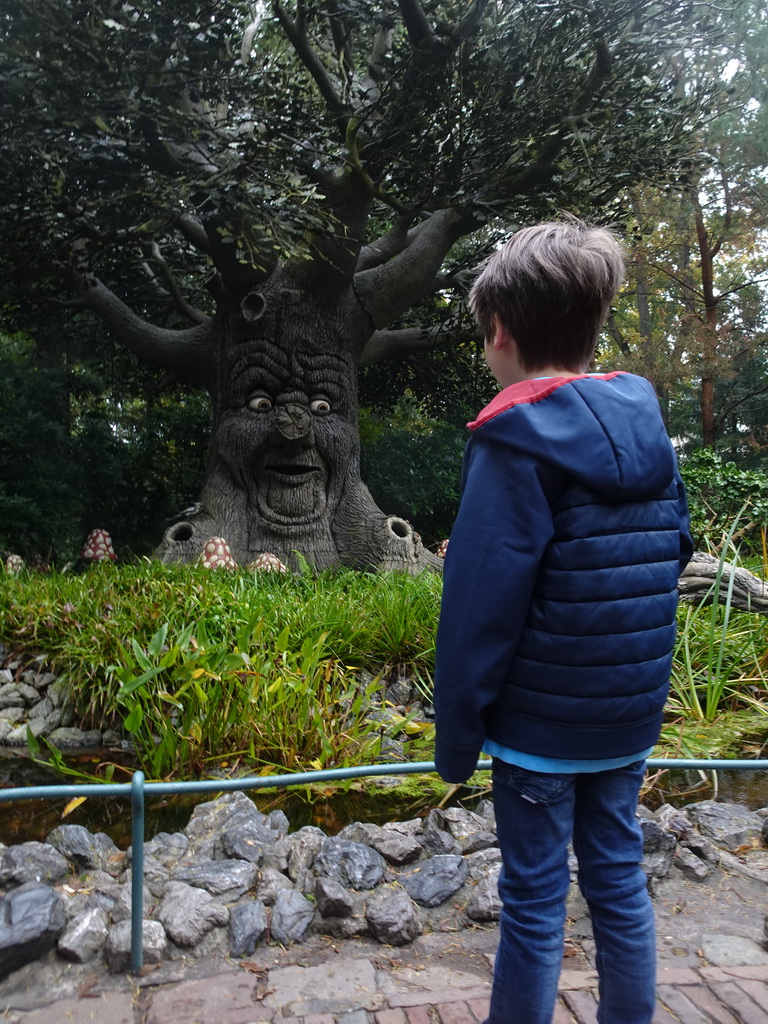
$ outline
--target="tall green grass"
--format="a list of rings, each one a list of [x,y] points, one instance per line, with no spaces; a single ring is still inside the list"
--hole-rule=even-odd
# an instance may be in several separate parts
[[[67,680],[79,723],[91,728],[122,727],[131,736],[141,768],[152,778],[193,774],[242,759],[250,768],[287,771],[368,762],[379,757],[383,739],[420,730],[405,716],[371,716],[383,700],[382,677],[396,667],[423,680],[434,664],[434,637],[441,583],[436,575],[370,574],[348,571],[294,575],[213,572],[152,562],[136,566],[99,565],[84,576],[0,576],[0,639],[31,653],[39,649]]]
[[[291,574],[210,571],[146,561],[135,565],[98,565],[83,575],[0,574],[0,641],[30,656],[41,651],[52,668],[66,677],[78,724],[88,728],[120,727],[131,736],[141,768],[152,778],[189,776],[241,764],[244,770],[294,770],[369,762],[380,756],[383,741],[395,735],[429,736],[416,723],[381,714],[382,680],[393,671],[410,676],[425,700],[430,701],[441,579],[430,572],[415,578],[399,573],[372,574],[349,571]],[[768,714],[768,617],[735,610],[728,599],[722,604],[681,605],[668,714],[661,749],[669,753],[719,753],[711,748],[712,724]],[[422,744],[414,759],[432,756],[429,745]]]

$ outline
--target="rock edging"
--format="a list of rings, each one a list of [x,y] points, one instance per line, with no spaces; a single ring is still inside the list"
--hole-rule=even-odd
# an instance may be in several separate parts
[[[317,933],[343,939],[361,935],[392,946],[407,944],[426,931],[451,931],[498,920],[500,908],[496,887],[500,865],[492,803],[485,800],[475,812],[461,808],[433,809],[426,818],[380,826],[355,822],[333,837],[310,825],[289,834],[289,821],[280,810],[264,816],[243,792],[234,792],[197,806],[183,832],[160,833],[145,845],[144,910],[144,963],[217,953],[245,957],[264,942],[295,943]],[[108,837],[76,825],[60,825],[42,842],[28,842],[0,849],[0,978],[54,950],[56,956],[79,963],[103,961],[113,973],[130,969],[131,850],[122,853]],[[676,872],[703,882],[721,859],[768,884],[768,807],[755,813],[733,804],[704,801],[679,810],[666,805],[653,813],[642,807],[639,814],[645,840],[645,868],[652,892],[656,881]]]

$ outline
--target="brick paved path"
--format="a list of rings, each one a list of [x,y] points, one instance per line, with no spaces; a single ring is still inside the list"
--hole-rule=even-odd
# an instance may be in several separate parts
[[[280,973],[292,968],[277,968],[276,988],[271,987],[270,969],[252,966],[250,971],[230,965],[226,972],[208,977],[157,984],[149,976],[131,990],[101,992],[63,1000],[27,1012],[0,1011],[0,1020],[20,1024],[479,1024],[487,1014],[490,980],[455,988],[409,988],[381,992],[359,984],[372,977],[362,963],[334,961],[310,968],[323,990],[315,1012],[292,1015],[289,1010],[307,1005],[307,989],[297,973],[292,980]],[[768,965],[727,967],[659,968],[659,1005],[652,1024],[768,1024]],[[596,1024],[595,972],[590,970],[565,970],[561,976],[560,994],[553,1024]],[[337,997],[328,997],[338,976]],[[323,999],[330,1008],[322,1012]]]

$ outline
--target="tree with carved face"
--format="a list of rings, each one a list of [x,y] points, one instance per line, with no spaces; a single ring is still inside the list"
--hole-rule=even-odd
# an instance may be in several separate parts
[[[295,566],[299,554],[320,568],[342,564],[418,570],[437,563],[408,523],[379,510],[359,476],[357,367],[450,340],[451,324],[413,326],[403,316],[426,297],[463,290],[470,266],[508,229],[565,207],[582,214],[607,210],[626,184],[663,178],[684,154],[684,132],[702,99],[676,89],[687,55],[705,29],[678,0],[606,0],[602,2],[495,0],[306,0],[241,3],[140,0],[8,0],[0,22],[0,119],[8,161],[0,190],[8,241],[1,258],[16,296],[33,281],[24,303],[70,302],[96,315],[138,356],[208,388],[214,401],[209,467],[198,503],[168,527],[157,551],[164,560],[195,561],[210,536],[225,537],[238,564],[248,564],[266,551]],[[476,253],[465,241],[480,238]]]

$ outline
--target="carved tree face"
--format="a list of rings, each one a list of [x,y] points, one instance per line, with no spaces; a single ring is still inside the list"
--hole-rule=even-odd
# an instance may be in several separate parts
[[[278,529],[305,526],[333,515],[349,474],[357,471],[358,459],[356,381],[349,341],[341,337],[336,316],[308,302],[284,302],[272,315],[267,299],[261,309],[252,292],[241,304],[247,327],[237,332],[225,355],[227,360],[219,406],[218,452],[231,486],[245,494],[249,522],[261,520]]]

